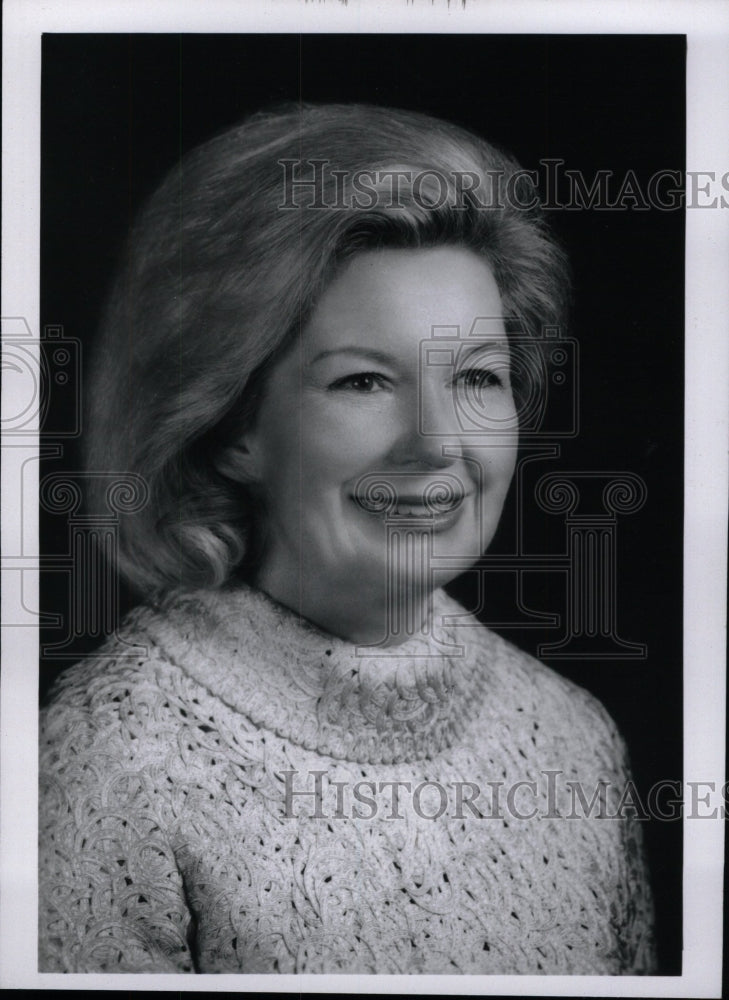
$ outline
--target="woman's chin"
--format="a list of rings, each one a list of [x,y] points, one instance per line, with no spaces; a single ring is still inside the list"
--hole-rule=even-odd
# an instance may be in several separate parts
[[[400,535],[393,533],[388,540],[378,539],[378,544],[363,546],[361,559],[353,559],[346,574],[336,574],[344,586],[354,584],[359,592],[392,592],[392,587],[410,590],[437,589],[446,575],[450,579],[469,569],[482,555],[481,539],[471,530],[458,530],[457,525],[441,532],[424,531],[420,534],[410,527]]]

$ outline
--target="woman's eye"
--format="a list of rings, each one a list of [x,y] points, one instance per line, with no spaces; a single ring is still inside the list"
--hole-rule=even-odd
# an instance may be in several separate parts
[[[362,372],[340,378],[333,382],[330,388],[335,389],[347,389],[362,393],[372,393],[384,388],[387,381],[386,377],[377,373],[367,372]]]
[[[469,388],[483,389],[492,387],[503,388],[507,382],[505,372],[501,373],[493,369],[476,368],[472,369],[467,369],[457,373],[455,380],[459,385],[463,385]]]

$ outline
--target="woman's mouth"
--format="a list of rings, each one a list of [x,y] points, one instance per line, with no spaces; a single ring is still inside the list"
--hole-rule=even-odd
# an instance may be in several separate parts
[[[423,527],[431,526],[436,530],[441,530],[453,523],[461,513],[467,493],[459,477],[449,475],[430,482],[418,490],[405,492],[397,489],[397,484],[381,477],[366,477],[352,497],[355,503],[368,514],[393,521],[400,519],[414,519],[423,521]]]
[[[418,517],[431,518],[458,509],[465,498],[462,495],[451,500],[443,501],[437,504],[425,501],[420,497],[397,497],[394,506],[386,511],[389,516],[398,517]],[[375,508],[369,508],[370,512],[377,512]],[[366,502],[363,508],[368,509]]]

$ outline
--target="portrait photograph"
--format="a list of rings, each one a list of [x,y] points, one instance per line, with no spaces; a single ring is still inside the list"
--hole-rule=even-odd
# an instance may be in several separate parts
[[[663,26],[569,27],[558,16],[531,27],[446,1],[421,15],[416,2],[379,22],[365,4],[287,4],[211,17],[129,14],[113,3],[101,17],[51,19],[35,37],[36,71],[31,89],[37,201],[26,248],[8,216],[19,254],[38,264],[30,295],[6,262],[3,331],[3,499],[4,821],[3,896],[23,899],[24,940],[6,984],[66,989],[479,993],[663,996],[720,996],[723,784],[721,745],[726,537],[725,429],[725,329],[728,282],[713,281],[716,218],[729,208],[729,162],[698,153],[710,115],[696,103],[696,45],[715,56],[707,26],[729,29],[716,4],[703,3],[694,41],[681,3]]]

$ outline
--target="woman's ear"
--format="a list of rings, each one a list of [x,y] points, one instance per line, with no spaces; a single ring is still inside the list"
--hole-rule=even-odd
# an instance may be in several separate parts
[[[219,452],[214,465],[219,473],[236,482],[245,483],[254,483],[259,481],[260,475],[259,464],[255,447],[252,447],[245,437],[232,445],[228,446]]]

